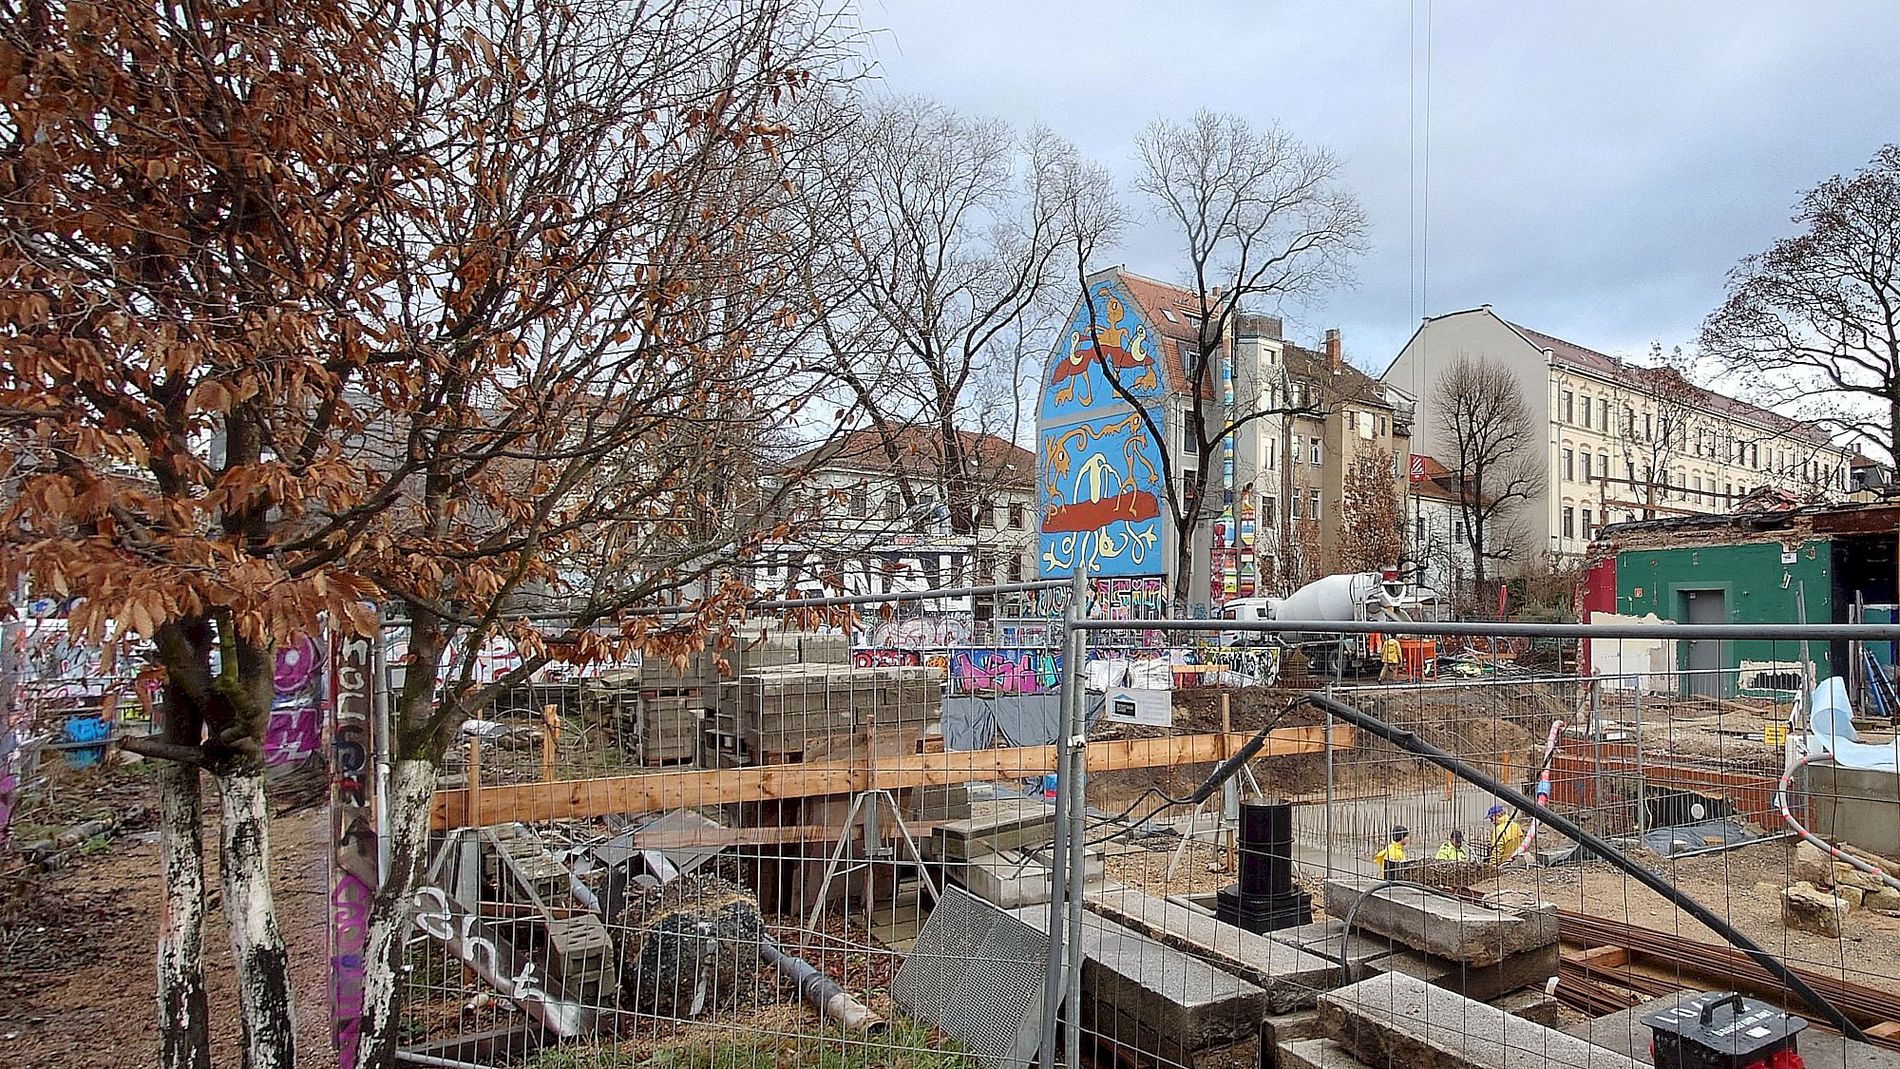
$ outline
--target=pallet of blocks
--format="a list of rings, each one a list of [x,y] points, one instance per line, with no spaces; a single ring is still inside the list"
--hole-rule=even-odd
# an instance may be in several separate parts
[[[691,763],[697,757],[702,717],[716,695],[717,675],[710,652],[700,651],[684,658],[652,658],[642,663],[636,699],[621,704],[622,736],[631,740],[633,751],[642,764],[657,766]]]
[[[760,762],[756,738],[741,728],[741,679],[805,664],[848,665],[851,654],[847,636],[777,630],[765,624],[736,626],[716,650],[717,690],[699,734],[699,762],[702,767],[741,767]],[[789,751],[775,750],[768,753],[779,756]]]

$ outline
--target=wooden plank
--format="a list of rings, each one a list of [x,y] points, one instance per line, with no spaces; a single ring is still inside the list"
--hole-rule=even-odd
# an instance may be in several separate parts
[[[856,840],[862,838],[863,829],[860,825],[848,828],[832,825],[787,825],[732,828],[711,828],[682,831],[638,833],[634,845],[641,849],[675,849],[756,845],[772,845],[800,842],[837,842],[842,835]],[[905,827],[913,837],[928,836],[942,821],[906,821]],[[885,820],[879,827],[882,838],[893,841],[898,837],[898,829]]]
[[[529,820],[574,819],[692,807],[852,793],[877,787],[892,789],[990,780],[1025,779],[1056,770],[1056,747],[1042,746],[931,753],[877,758],[874,771],[864,762],[809,762],[730,769],[692,769],[625,776],[486,787],[480,790],[480,818],[489,823]],[[1090,772],[1215,762],[1252,736],[1211,733],[1166,738],[1124,739],[1090,743],[1085,753]],[[1272,730],[1258,756],[1272,757],[1324,752],[1326,728],[1316,725]],[[447,789],[434,795],[431,825],[439,830],[468,825],[468,791]],[[1350,748],[1357,737],[1350,725],[1333,726],[1333,744]]]
[[[1603,945],[1580,951],[1563,951],[1562,959],[1573,964],[1604,970],[1626,967],[1630,961],[1629,951],[1625,947],[1610,945]]]

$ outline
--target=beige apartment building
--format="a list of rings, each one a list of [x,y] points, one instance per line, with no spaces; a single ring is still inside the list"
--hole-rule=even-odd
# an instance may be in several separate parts
[[[1539,441],[1545,478],[1543,492],[1520,516],[1526,542],[1519,560],[1529,561],[1545,551],[1560,557],[1581,555],[1602,524],[1636,518],[1726,512],[1750,493],[1765,486],[1832,500],[1848,494],[1853,450],[1835,444],[1821,428],[1691,384],[1669,369],[1645,367],[1503,320],[1488,306],[1427,319],[1382,376],[1384,382],[1419,398],[1413,451],[1429,454],[1455,470],[1458,452],[1434,410],[1438,383],[1449,368],[1464,356],[1505,368],[1531,411],[1545,418]]]

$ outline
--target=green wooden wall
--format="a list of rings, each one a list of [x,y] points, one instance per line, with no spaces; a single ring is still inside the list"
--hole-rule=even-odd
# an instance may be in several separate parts
[[[1807,623],[1833,623],[1830,545],[1826,540],[1808,540],[1795,547],[1793,563],[1783,563],[1785,548],[1779,541],[1736,545],[1624,551],[1617,558],[1617,612],[1637,616],[1653,613],[1663,620],[1682,621],[1686,610],[1684,592],[1694,590],[1722,590],[1728,623],[1793,624],[1800,620],[1796,600],[1804,593]],[[1799,662],[1803,655],[1799,643],[1789,641],[1741,641],[1724,643],[1723,666],[1734,671],[1745,662]],[[1833,674],[1828,644],[1812,642],[1807,652],[1817,679]],[[1726,696],[1777,693],[1779,688],[1737,688],[1737,676],[1725,674],[1723,692]],[[1686,667],[1688,646],[1678,645],[1678,668]]]

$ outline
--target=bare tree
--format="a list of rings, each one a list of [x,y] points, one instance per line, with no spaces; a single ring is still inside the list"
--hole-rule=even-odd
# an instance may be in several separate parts
[[[1827,396],[1839,406],[1825,417],[1829,423],[1865,437],[1894,460],[1900,428],[1900,144],[1881,147],[1866,168],[1852,175],[1831,177],[1800,197],[1793,219],[1804,231],[1744,260],[1729,273],[1727,298],[1702,326],[1701,349],[1748,382],[1770,404]]]
[[[1041,127],[1020,135],[999,119],[969,117],[925,98],[884,100],[844,127],[822,155],[824,179],[811,187],[813,216],[836,228],[835,239],[800,273],[824,342],[826,366],[879,439],[908,511],[934,503],[945,508],[951,532],[972,535],[997,483],[972,449],[969,430],[1016,442],[1023,428],[1019,384],[1032,355],[1046,350],[1052,286],[1065,278],[1063,252],[1077,243],[1092,249],[1115,223],[1114,214],[1077,208],[1108,201],[1107,174],[1079,158],[1073,146]]]
[[[1675,348],[1666,358],[1659,343],[1652,343],[1648,366],[1628,366],[1630,390],[1616,400],[1622,404],[1621,458],[1625,469],[1621,483],[1627,486],[1631,498],[1622,503],[1627,507],[1640,508],[1644,519],[1654,519],[1674,488],[1669,476],[1675,462],[1689,448],[1692,415],[1698,411],[1703,392],[1689,381],[1681,348]],[[1599,473],[1606,485],[1611,484],[1611,473]],[[1605,507],[1618,502],[1605,499]]]
[[[1481,603],[1486,592],[1489,564],[1517,561],[1526,549],[1527,533],[1519,515],[1526,504],[1538,497],[1545,484],[1540,436],[1541,428],[1506,369],[1486,361],[1460,356],[1434,386],[1431,407],[1439,431],[1454,445],[1453,475],[1461,489],[1459,505],[1473,564],[1473,597]]]
[[[1231,357],[1237,315],[1347,280],[1351,259],[1362,250],[1367,223],[1355,198],[1339,184],[1339,162],[1329,151],[1308,146],[1277,126],[1257,131],[1242,117],[1201,111],[1186,125],[1156,120],[1137,140],[1137,189],[1147,195],[1184,245],[1189,289],[1194,295],[1196,339],[1182,361],[1188,387],[1181,402],[1187,450],[1177,451],[1159,416],[1136,398],[1104,363],[1105,377],[1117,394],[1141,415],[1149,435],[1159,444],[1170,520],[1177,531],[1174,604],[1188,605],[1195,559],[1208,556],[1209,522],[1222,506],[1207,493],[1221,462],[1222,445],[1255,420],[1316,410],[1266,388],[1229,410],[1220,391],[1222,368]],[[1092,328],[1097,323],[1094,296],[1083,285]],[[1104,348],[1095,346],[1096,359],[1105,362]]]

